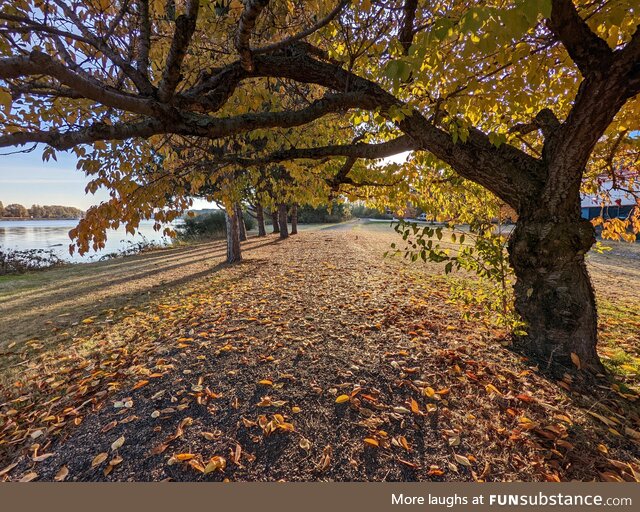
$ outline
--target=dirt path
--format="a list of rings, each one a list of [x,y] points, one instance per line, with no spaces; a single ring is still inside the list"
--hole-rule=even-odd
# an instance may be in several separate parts
[[[571,384],[546,381],[502,345],[501,334],[461,320],[460,312],[450,304],[440,278],[381,256],[394,235],[356,226],[352,229],[308,231],[281,243],[275,237],[247,243],[244,263],[230,267],[208,260],[216,244],[172,253],[172,262],[141,258],[138,267],[121,277],[131,295],[153,292],[143,307],[129,305],[115,322],[108,314],[77,326],[56,359],[25,356],[19,381],[2,389],[0,449],[7,463],[17,463],[2,478],[49,480],[66,473],[69,480],[468,480],[544,480],[624,478],[625,472],[609,461],[633,462],[639,453],[633,438],[640,424],[637,412],[629,412],[617,391],[604,389],[593,403],[566,391]],[[608,425],[589,415],[586,408],[606,419],[614,418],[619,439],[607,432]],[[118,294],[105,287],[105,301],[132,300],[130,294]],[[152,292],[159,273],[173,286]],[[70,284],[83,291],[88,275]],[[51,287],[49,301],[63,290]]]

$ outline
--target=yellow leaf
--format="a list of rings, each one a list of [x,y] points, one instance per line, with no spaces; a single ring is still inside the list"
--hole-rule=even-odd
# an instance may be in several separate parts
[[[490,394],[494,393],[501,396],[504,395],[492,384],[487,384],[485,387],[486,391]]]
[[[90,324],[94,322],[94,319],[90,318],[87,318],[81,321],[83,322],[81,323],[86,324]]]
[[[338,396],[335,401],[335,403],[341,404],[342,403],[348,402],[350,399],[350,397],[348,395],[344,394],[339,396]]]
[[[185,461],[193,459],[195,456],[194,454],[188,453],[182,453],[174,455],[174,458],[179,461]]]
[[[226,459],[220,456],[213,456],[210,460],[204,469],[204,474],[208,474],[215,471],[223,471],[226,467]]]
[[[375,439],[371,438],[365,438],[364,441],[364,443],[368,445],[373,447],[377,447],[379,446],[379,442]]]
[[[266,386],[272,386],[273,384],[272,380],[264,379],[258,382],[258,384]]]
[[[429,387],[425,387],[423,390],[423,394],[428,397],[432,397],[435,395],[435,391],[433,388]]]
[[[416,400],[412,399],[411,400],[411,411],[415,414],[420,414],[420,409],[418,404]]]

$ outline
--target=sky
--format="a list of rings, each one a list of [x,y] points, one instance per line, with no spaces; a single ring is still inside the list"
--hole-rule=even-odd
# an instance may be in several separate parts
[[[42,148],[38,147],[30,153],[6,154],[14,148],[5,148],[0,153],[0,200],[5,206],[14,203],[21,204],[28,208],[34,204],[72,206],[86,211],[90,206],[98,204],[102,201],[108,200],[109,196],[105,190],[98,190],[95,195],[85,192],[85,188],[88,181],[83,172],[76,169],[76,158],[73,153],[61,152],[56,152],[57,162],[51,159],[47,162],[42,161]],[[197,199],[192,206],[196,209],[213,207],[210,203]]]

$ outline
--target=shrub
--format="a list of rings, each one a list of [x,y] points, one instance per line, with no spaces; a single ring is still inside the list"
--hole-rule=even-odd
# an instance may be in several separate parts
[[[342,202],[334,201],[329,205],[322,205],[315,208],[307,205],[303,206],[298,209],[298,223],[335,223],[348,220],[352,217],[350,205]]]
[[[210,213],[185,218],[184,224],[177,227],[178,237],[181,239],[202,239],[221,238],[226,236],[226,227],[225,212],[222,210],[217,210]],[[244,211],[243,216],[246,228],[248,230],[254,229],[256,225],[256,220]]]
[[[368,207],[363,204],[354,204],[351,209],[352,216],[357,218],[384,219],[390,219],[394,216],[383,211],[373,208]]]
[[[20,250],[4,249],[0,248],[0,275],[25,273],[23,272],[34,270],[42,270],[67,264],[53,250],[47,249],[38,249]]]

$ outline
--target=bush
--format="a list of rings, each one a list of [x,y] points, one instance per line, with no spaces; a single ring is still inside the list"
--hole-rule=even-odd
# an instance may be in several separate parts
[[[222,209],[209,213],[185,218],[184,224],[177,227],[178,237],[181,239],[201,239],[222,238],[226,236],[226,226],[225,213]],[[244,211],[243,216],[246,228],[248,230],[254,229],[256,225],[256,220]]]
[[[322,205],[315,208],[306,205],[299,208],[298,211],[298,223],[336,223],[348,220],[352,217],[350,205],[342,202],[335,201],[328,205]]]
[[[67,264],[53,250],[37,249],[22,250],[0,249],[0,275],[17,274],[33,270],[42,270]]]
[[[383,211],[373,208],[368,207],[363,204],[357,204],[352,206],[351,210],[352,216],[357,218],[384,219],[389,219],[393,218],[393,215],[388,214]]]

